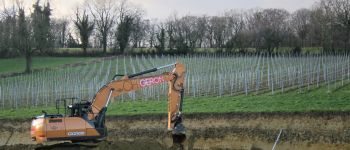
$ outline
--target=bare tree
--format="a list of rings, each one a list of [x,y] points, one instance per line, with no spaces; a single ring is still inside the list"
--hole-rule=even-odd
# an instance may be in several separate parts
[[[147,36],[148,40],[149,48],[153,48],[156,44],[156,40],[157,26],[155,22],[156,21],[147,21]]]
[[[318,7],[316,7],[312,9],[310,13],[310,29],[309,36],[310,38],[309,45],[314,47],[317,46],[321,47],[325,47],[326,39],[325,31],[326,29],[326,20],[324,16],[324,10]]]
[[[230,49],[236,48],[243,52],[247,44],[246,44],[248,40],[247,41],[246,35],[244,32],[245,26],[246,24],[244,18],[243,13],[239,13],[235,11],[231,10],[231,11],[225,13],[225,14],[227,21],[227,29],[225,34],[227,39],[226,46],[229,50]]]
[[[204,15],[205,16],[198,17],[196,24],[196,27],[198,39],[198,43],[197,47],[201,48],[202,46],[203,48],[203,42],[205,41],[205,37],[207,32],[208,24],[208,17]]]
[[[169,21],[169,27],[171,27],[172,33],[168,35],[171,36],[171,37],[173,41],[171,41],[173,45],[176,49],[176,53],[186,53],[192,50],[192,47],[190,47],[190,38],[191,34],[190,23],[186,22],[187,20],[188,22],[188,16],[184,17],[179,19],[175,17],[173,18],[174,20]]]
[[[17,19],[16,15],[17,11],[15,8],[15,6],[8,8],[4,8],[0,15],[0,40],[0,57],[7,57],[12,55],[19,54],[15,51],[14,47],[17,45],[16,41],[17,43],[16,37],[17,39],[16,28],[16,19]]]
[[[214,26],[211,21],[211,18],[208,18],[207,23],[207,31],[206,35],[207,43],[209,43],[209,47],[211,48],[214,48],[214,39],[213,41],[214,37]]]
[[[52,30],[54,35],[55,43],[55,47],[60,47],[60,48],[68,46],[67,45],[68,28],[68,20],[64,19],[54,19],[52,22]]]
[[[18,18],[17,25],[18,23],[18,49],[24,53],[25,54],[26,62],[26,67],[25,71],[26,73],[30,73],[32,69],[32,56],[34,52],[34,51],[32,48],[32,36],[30,27],[30,22],[27,20],[26,19],[25,15],[24,8],[19,5],[18,4],[19,9]]]
[[[304,43],[307,36],[310,31],[310,23],[311,11],[307,9],[298,9],[292,16],[292,27],[295,31],[298,37],[300,38],[301,42],[301,47],[304,47]]]
[[[110,32],[115,22],[115,20],[117,16],[116,11],[117,13],[117,7],[114,0],[91,0],[88,6],[95,20],[95,24],[100,36],[100,41],[102,45],[103,49],[103,52],[106,53],[107,49],[108,37],[111,32]]]
[[[199,34],[197,28],[197,19],[199,19],[195,16],[185,16],[178,20],[179,25],[178,28],[179,28],[178,31],[183,32],[178,34],[180,34],[184,37],[185,43],[186,44],[188,48],[187,50],[190,52],[192,52],[194,49],[199,38]]]
[[[133,26],[130,39],[132,43],[132,47],[135,48],[140,47],[141,45],[142,40],[144,39],[146,35],[147,23],[148,22],[143,19],[143,11],[139,11],[139,9],[136,9],[136,10],[132,16],[133,16]]]
[[[249,22],[248,22],[250,25],[249,29],[253,32],[251,32],[253,37],[254,37],[254,44],[257,49],[263,49],[267,50],[268,53],[272,53],[274,49],[278,49],[281,45],[284,39],[288,32],[288,24],[287,20],[289,16],[289,14],[286,10],[282,9],[265,9],[263,10],[259,10],[250,15]]]
[[[30,22],[31,26],[29,31],[33,31],[32,48],[41,50],[50,48],[51,33],[55,33],[56,47],[65,47],[69,41],[69,46],[76,46],[76,41],[80,41],[85,54],[88,44],[90,35],[95,37],[92,42],[91,46],[96,47],[101,47],[104,53],[107,53],[108,47],[112,45],[123,52],[130,46],[130,48],[148,47],[153,48],[155,47],[162,52],[167,49],[182,53],[192,52],[195,48],[210,47],[219,51],[222,50],[234,52],[245,52],[250,47],[254,48],[258,51],[264,51],[270,53],[279,52],[281,47],[303,47],[307,46],[318,47],[331,51],[348,49],[350,41],[350,0],[321,0],[310,9],[300,9],[291,14],[287,11],[283,9],[256,9],[248,11],[226,11],[223,15],[209,16],[189,16],[177,17],[176,14],[171,15],[166,21],[160,22],[156,22],[145,19],[143,10],[132,5],[132,3],[126,0],[88,0],[85,6],[89,13],[77,14],[74,23],[79,32],[80,40],[75,40],[73,36],[68,37],[67,32],[69,29],[68,22],[64,20],[50,20],[51,10],[49,3],[43,6],[39,6],[39,1],[36,0]],[[18,35],[16,29],[18,23],[12,13],[8,13],[7,15],[5,11],[0,15],[0,52],[2,56],[12,53],[20,54],[16,44]],[[95,26],[96,32],[93,32]],[[49,33],[50,30],[54,32]]]
[[[158,52],[159,53],[163,53],[165,50],[165,29],[164,24],[160,24],[158,27],[158,32],[156,34],[156,38],[158,43],[159,44],[155,46]]]
[[[123,21],[125,17],[129,14],[128,1],[126,0],[121,0],[118,7],[119,15],[119,23]]]
[[[170,16],[165,23],[166,25],[166,31],[169,39],[168,40],[168,46],[171,52],[174,48],[176,43],[175,38],[175,22],[177,19],[177,18],[176,14],[174,14]]]
[[[215,46],[220,49],[224,47],[224,39],[226,27],[227,25],[225,17],[221,17],[215,16],[211,18],[209,22],[212,30],[212,36],[215,42]]]
[[[344,34],[346,34],[343,37],[344,45],[344,49],[347,49],[348,47],[349,42],[350,38],[350,4],[349,0],[321,0],[321,8],[322,6],[325,10],[327,16],[328,16],[331,26],[332,30],[332,34],[334,34],[334,30],[337,29],[339,30],[337,37],[341,37],[342,32]]]

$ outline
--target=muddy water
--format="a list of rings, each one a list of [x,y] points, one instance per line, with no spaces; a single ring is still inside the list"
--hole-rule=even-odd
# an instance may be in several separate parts
[[[276,147],[277,150],[350,150],[350,113],[341,112],[337,113],[242,113],[220,114],[200,114],[186,115],[185,122],[187,129],[187,139],[182,146],[177,145],[173,145],[171,137],[166,133],[166,116],[138,116],[126,117],[122,116],[116,117],[108,117],[107,124],[109,133],[107,141],[95,144],[95,143],[74,144],[61,142],[62,143],[45,143],[45,145],[37,145],[30,141],[29,134],[30,120],[0,120],[0,132],[2,136],[0,138],[0,149],[102,149],[118,149],[125,150],[134,149],[138,150],[147,149],[157,150],[170,149],[212,149],[221,150],[225,149],[232,150],[267,150],[271,149],[278,134],[280,129],[283,129],[279,142]]]

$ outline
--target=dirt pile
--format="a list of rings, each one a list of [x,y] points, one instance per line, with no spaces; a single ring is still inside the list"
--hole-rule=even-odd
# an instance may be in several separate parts
[[[274,142],[280,129],[283,129],[280,140],[276,148],[284,150],[304,149],[313,150],[345,150],[350,149],[350,118],[348,112],[344,112],[332,113],[240,113],[218,114],[194,114],[185,116],[185,125],[187,128],[187,139],[183,146],[183,149],[229,149],[260,150],[271,149]],[[0,131],[2,136],[0,139],[0,149],[98,149],[121,149],[125,150],[132,149],[182,149],[179,145],[173,145],[171,137],[166,131],[166,116],[118,116],[116,117],[108,117],[106,122],[108,127],[109,134],[106,142],[99,143],[96,145],[78,145],[70,143],[46,143],[46,145],[33,145],[34,143],[30,141],[29,132],[30,120],[0,120],[0,122],[7,122],[0,125]]]

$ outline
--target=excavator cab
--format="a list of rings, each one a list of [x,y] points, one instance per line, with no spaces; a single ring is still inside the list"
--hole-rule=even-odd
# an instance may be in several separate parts
[[[89,111],[89,107],[90,109],[91,102],[83,100],[78,101],[80,102],[69,104],[71,105],[67,105],[66,107],[68,111],[67,114],[68,112],[69,117],[80,117],[87,118],[87,114]]]
[[[56,106],[57,114],[60,114],[60,112],[63,108],[64,110],[64,116],[73,117],[82,117],[87,114],[89,107],[91,104],[92,103],[85,100],[81,100],[77,98],[63,98],[65,99],[60,99],[56,100]],[[63,106],[63,107],[60,106],[64,105]]]

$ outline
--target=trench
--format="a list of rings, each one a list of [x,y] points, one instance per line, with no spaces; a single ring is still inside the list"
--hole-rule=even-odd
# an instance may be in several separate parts
[[[30,120],[0,120],[0,132],[2,136],[0,139],[0,150],[5,149],[83,149],[92,149],[96,150],[103,149],[139,150],[148,149],[157,150],[174,149],[198,150],[202,149],[225,150],[271,150],[278,134],[282,128],[283,130],[275,149],[280,150],[350,150],[350,112],[321,112],[299,113],[279,113],[236,113],[214,114],[191,114],[185,115],[184,124],[187,129],[187,140],[181,145],[173,144],[171,136],[166,131],[166,116],[161,115],[135,116],[118,116],[108,117],[106,121],[108,128],[108,136],[107,140],[99,143],[81,143],[59,142],[49,142],[42,145],[37,145],[31,141],[29,136]],[[6,142],[7,138],[11,135],[10,140]]]

